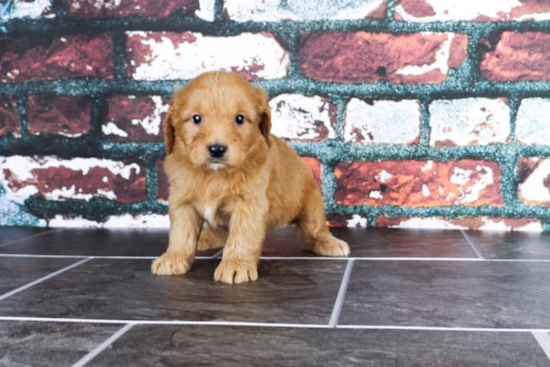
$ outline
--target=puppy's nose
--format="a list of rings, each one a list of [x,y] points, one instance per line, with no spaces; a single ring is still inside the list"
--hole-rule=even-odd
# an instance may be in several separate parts
[[[223,156],[227,150],[227,146],[223,145],[211,145],[207,147],[209,148],[208,149],[211,157],[215,158],[219,158],[223,157]]]

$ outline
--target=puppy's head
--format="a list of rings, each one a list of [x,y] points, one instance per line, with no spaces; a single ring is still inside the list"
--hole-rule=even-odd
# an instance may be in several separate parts
[[[169,155],[175,149],[184,149],[192,163],[197,166],[213,170],[229,168],[239,168],[259,149],[266,149],[270,142],[271,116],[266,92],[253,86],[238,74],[225,72],[209,72],[199,76],[173,95],[170,109],[164,122],[165,144],[166,151]]]

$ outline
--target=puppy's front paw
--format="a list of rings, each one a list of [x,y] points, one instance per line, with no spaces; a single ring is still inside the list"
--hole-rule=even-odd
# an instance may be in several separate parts
[[[160,258],[156,259],[152,263],[151,270],[153,274],[162,275],[170,275],[185,274],[189,270],[191,263],[186,255],[179,253],[171,253],[165,252]]]
[[[342,257],[350,255],[350,249],[347,243],[332,236],[329,237],[329,238],[318,241],[313,248],[313,252],[325,256]]]
[[[216,269],[214,275],[214,280],[230,284],[237,284],[250,281],[254,281],[258,278],[257,265],[256,263],[252,261],[230,259],[232,260],[222,260],[218,267]]]

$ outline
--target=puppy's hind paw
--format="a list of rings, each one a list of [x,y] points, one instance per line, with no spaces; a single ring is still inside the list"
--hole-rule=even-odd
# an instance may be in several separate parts
[[[185,274],[189,270],[190,266],[190,262],[187,256],[179,253],[171,253],[165,252],[160,258],[156,259],[152,262],[151,270],[153,274],[160,275],[170,275]]]
[[[250,281],[255,281],[258,277],[257,267],[256,262],[244,260],[222,260],[218,267],[216,269],[214,275],[214,280],[229,284],[237,284]]]
[[[206,228],[200,235],[197,247],[197,250],[201,251],[220,248],[224,247],[225,243],[224,239],[214,233],[210,228]]]
[[[331,236],[326,239],[320,240],[316,243],[312,250],[313,252],[323,256],[340,257],[344,257],[350,255],[350,249],[347,243],[332,236]]]

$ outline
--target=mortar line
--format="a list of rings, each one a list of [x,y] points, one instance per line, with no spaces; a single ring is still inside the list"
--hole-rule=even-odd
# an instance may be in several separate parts
[[[471,238],[467,235],[465,231],[461,229],[460,231],[463,236],[468,243],[480,259],[485,260],[486,260],[484,256],[481,253]]]
[[[74,268],[92,259],[94,257],[89,257],[78,262],[72,264],[61,269],[51,273],[43,277],[37,279],[20,287],[6,293],[0,296],[0,301],[10,297],[23,291],[36,285],[41,283],[58,275]]]
[[[74,367],[80,367],[84,366],[111,345],[117,340],[125,334],[132,328],[136,325],[133,323],[128,323],[117,331],[91,351],[78,361],[71,366]]]
[[[349,259],[346,266],[342,279],[338,294],[336,300],[334,304],[332,313],[329,322],[329,327],[335,328],[338,324],[339,319],[341,314],[343,305],[347,291],[354,263],[354,259]]]
[[[550,334],[546,331],[532,331],[532,334],[548,358],[550,359]]]
[[[0,243],[0,248],[2,248],[6,246],[18,243],[24,241],[34,238],[49,234],[53,232],[62,230],[62,228],[58,228],[54,229],[48,229],[41,233],[22,238],[21,238],[14,240],[1,244]]]

